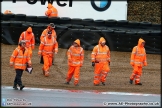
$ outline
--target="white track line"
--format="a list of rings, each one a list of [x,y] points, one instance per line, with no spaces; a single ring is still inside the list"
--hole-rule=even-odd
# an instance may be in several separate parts
[[[82,90],[71,90],[57,89],[42,88],[36,88],[28,87],[23,88],[26,90],[35,90],[39,91],[37,90],[50,91],[65,92],[71,92],[86,93],[93,93],[102,94],[106,94],[121,95],[131,95],[146,96],[161,96],[161,94],[150,94],[136,93],[121,92],[100,92],[96,90],[88,90],[90,91]],[[1,86],[1,88],[8,89],[13,89],[13,87],[11,86]]]

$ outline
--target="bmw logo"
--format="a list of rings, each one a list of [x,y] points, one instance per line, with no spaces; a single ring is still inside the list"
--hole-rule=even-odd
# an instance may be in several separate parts
[[[98,11],[103,11],[107,10],[110,6],[111,4],[111,0],[91,0],[91,4],[94,9]]]

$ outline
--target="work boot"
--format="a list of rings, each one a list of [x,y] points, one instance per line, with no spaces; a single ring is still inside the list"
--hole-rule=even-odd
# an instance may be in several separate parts
[[[134,81],[130,79],[129,83],[132,84],[133,82]]]
[[[102,85],[105,86],[105,84],[106,83],[102,82]]]
[[[142,83],[136,83],[138,84],[134,84],[137,85],[142,85]]]
[[[94,84],[94,86],[99,86],[99,84]]]
[[[17,85],[18,84],[14,84],[13,88],[16,90],[18,90]]]
[[[20,90],[21,90],[26,86],[22,85],[20,86]]]
[[[75,86],[79,86],[79,84],[75,84]]]
[[[68,82],[63,83],[69,85],[69,82]]]

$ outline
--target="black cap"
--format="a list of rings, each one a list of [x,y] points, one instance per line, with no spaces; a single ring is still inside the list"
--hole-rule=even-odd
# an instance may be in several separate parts
[[[55,27],[54,23],[50,23],[50,25],[52,28],[56,28]]]

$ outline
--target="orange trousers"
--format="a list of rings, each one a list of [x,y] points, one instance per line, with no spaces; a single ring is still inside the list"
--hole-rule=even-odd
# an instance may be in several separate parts
[[[52,58],[54,57],[47,55],[43,55],[44,64],[42,69],[45,71],[45,75],[47,71],[48,73],[49,71],[49,70],[52,65]]]
[[[142,74],[142,67],[140,66],[134,65],[133,67],[133,71],[130,77],[131,80],[134,80],[135,78],[135,84],[140,83],[140,78]]]
[[[66,80],[68,82],[70,82],[73,75],[74,75],[74,85],[78,84],[79,83],[80,71],[80,66],[69,66],[69,67]]]
[[[98,84],[100,84],[100,82],[105,82],[106,80],[107,75],[110,70],[108,63],[95,63],[94,72],[94,81],[93,81],[95,85]]]

